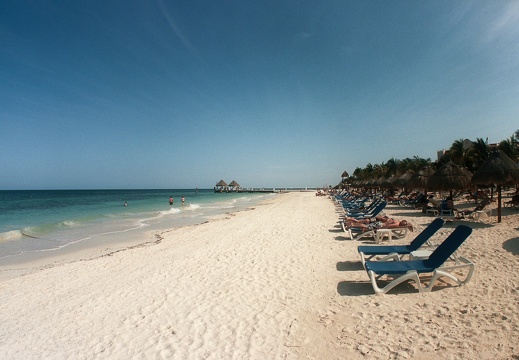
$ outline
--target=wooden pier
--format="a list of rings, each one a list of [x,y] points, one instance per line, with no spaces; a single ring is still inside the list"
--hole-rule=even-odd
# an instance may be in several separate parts
[[[301,192],[307,191],[312,192],[316,191],[316,188],[251,188],[229,189],[219,189],[215,188],[214,191],[216,193],[275,193],[292,192],[296,191]]]
[[[228,185],[224,180],[220,180],[214,187],[214,192],[217,193],[278,193],[294,191],[299,191],[297,192],[306,191],[316,191],[316,188],[307,188],[309,187],[301,188],[286,187],[284,188],[243,188],[234,180]]]

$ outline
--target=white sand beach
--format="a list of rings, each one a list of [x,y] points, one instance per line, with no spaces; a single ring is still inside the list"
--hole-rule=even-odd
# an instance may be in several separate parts
[[[519,267],[519,212],[507,209],[502,223],[498,224],[493,216],[480,223],[462,221],[475,229],[459,252],[477,264],[475,274],[469,283],[460,287],[446,281],[429,293],[418,293],[413,283],[403,284],[386,295],[375,295],[357,252],[357,246],[370,240],[350,241],[337,223],[339,216],[332,200],[306,192],[295,192],[280,195],[249,210],[225,216],[203,224],[175,229],[158,234],[150,233],[144,244],[104,256],[86,255],[83,261],[62,262],[16,276],[0,278],[0,359],[7,359],[308,359],[508,359],[519,358],[519,286],[516,278]],[[406,243],[433,219],[413,209],[389,206],[385,214],[410,221],[415,232],[394,243]],[[446,224],[436,237],[443,239],[459,222]]]

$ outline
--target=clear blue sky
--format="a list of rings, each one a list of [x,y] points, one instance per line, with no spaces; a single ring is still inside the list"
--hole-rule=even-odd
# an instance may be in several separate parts
[[[212,188],[220,179],[235,180],[245,187],[320,186],[339,183],[341,173],[394,158],[417,157],[436,159],[436,151],[450,146],[455,139],[483,137],[498,143],[519,128],[519,1],[510,1],[184,1],[148,0],[110,1],[15,1],[0,1],[0,189],[121,188]]]

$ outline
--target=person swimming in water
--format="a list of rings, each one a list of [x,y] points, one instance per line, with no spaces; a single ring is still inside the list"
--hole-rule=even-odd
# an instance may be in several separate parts
[[[169,204],[172,205],[173,205],[174,201],[173,197],[171,196],[169,199]]]
[[[181,199],[182,205],[184,205],[185,201],[185,199],[183,195]]]

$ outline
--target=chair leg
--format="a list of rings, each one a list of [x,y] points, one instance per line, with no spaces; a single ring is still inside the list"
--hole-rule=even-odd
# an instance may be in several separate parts
[[[396,261],[400,261],[401,258],[400,257],[397,253],[394,252],[384,256],[381,258],[377,260],[380,261],[389,261],[391,260]]]
[[[419,289],[421,289],[421,283],[417,271],[410,271],[407,273],[400,276],[393,280],[384,287],[380,288],[377,283],[377,276],[373,271],[369,271],[368,273],[371,280],[372,286],[376,294],[385,294],[392,289],[398,285],[406,281],[411,280],[415,281]]]
[[[460,264],[441,268],[435,270],[430,282],[428,286],[424,288],[420,291],[429,292],[432,288],[436,282],[440,277],[446,277],[456,282],[460,286],[465,284],[469,282],[472,276],[475,269],[475,265],[467,259],[462,257],[458,257],[459,261],[464,263]],[[463,280],[456,276],[450,272],[457,269],[464,269],[467,268],[468,270],[467,276]]]

